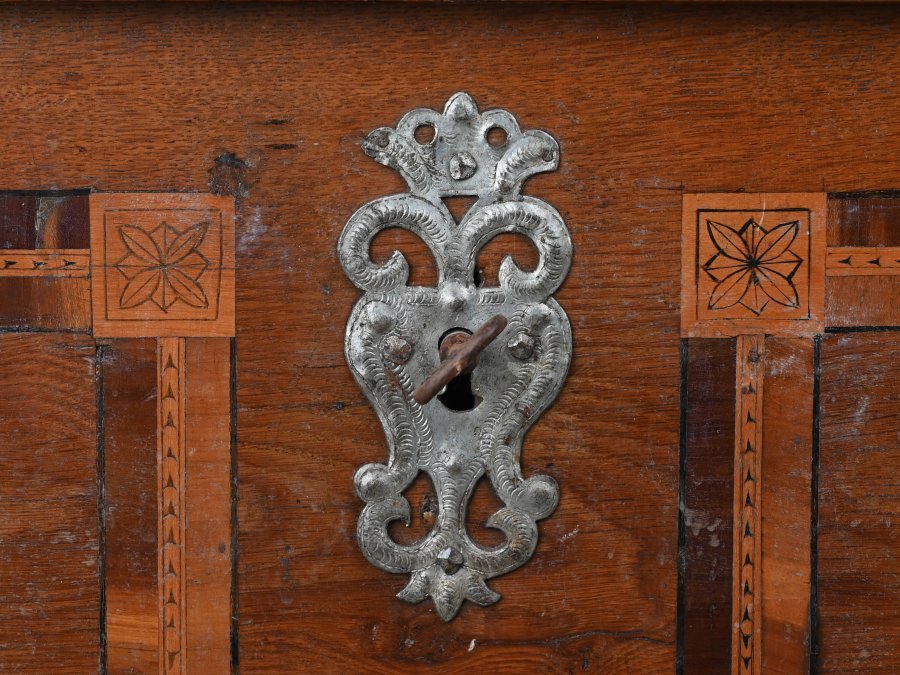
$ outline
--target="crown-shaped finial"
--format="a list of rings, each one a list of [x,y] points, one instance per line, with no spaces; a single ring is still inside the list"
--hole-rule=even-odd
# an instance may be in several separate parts
[[[539,130],[522,131],[515,117],[505,110],[491,109],[480,113],[474,101],[466,92],[459,92],[449,98],[442,114],[428,108],[415,109],[406,114],[395,128],[382,127],[370,133],[363,144],[364,151],[379,162],[400,172],[408,184],[411,193],[434,202],[442,197],[464,195],[503,201],[516,198],[525,180],[533,174],[557,169],[559,159],[559,145],[551,135]],[[423,126],[433,128],[433,137],[427,142],[417,141],[416,130]],[[493,129],[503,130],[495,135],[505,138],[499,142],[491,142]]]

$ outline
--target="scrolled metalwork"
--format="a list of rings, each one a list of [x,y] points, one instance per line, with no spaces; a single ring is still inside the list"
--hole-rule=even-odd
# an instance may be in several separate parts
[[[488,606],[501,598],[485,581],[520,567],[531,557],[537,544],[537,521],[550,515],[559,501],[559,487],[550,475],[523,476],[519,461],[524,434],[556,397],[565,379],[572,353],[571,329],[565,313],[552,296],[567,275],[572,255],[571,237],[560,214],[544,201],[521,195],[522,183],[533,174],[558,168],[559,148],[555,138],[542,131],[522,131],[513,115],[503,110],[480,111],[467,93],[456,93],[441,112],[425,108],[409,111],[395,128],[378,128],[365,139],[362,149],[380,163],[396,169],[407,182],[410,192],[374,199],[351,216],[340,238],[337,253],[350,280],[365,292],[350,313],[344,350],[353,375],[376,411],[387,437],[388,460],[364,465],[355,474],[356,493],[365,503],[356,530],[361,551],[372,564],[389,572],[410,574],[410,581],[397,597],[412,603],[431,597],[444,621],[454,618],[464,600]],[[436,398],[421,406],[413,399],[413,389],[439,366],[439,341],[448,330],[472,331],[499,313],[509,320],[501,336],[484,348],[471,375],[471,389],[478,404],[468,410],[455,410]],[[408,286],[409,264],[399,251],[379,265],[368,256],[372,239],[386,228],[404,228],[422,239],[434,256],[438,273],[436,287]],[[478,252],[497,234],[514,231],[530,238],[540,255],[536,270],[525,272],[508,256],[500,267],[499,288],[478,286],[474,270]],[[428,474],[438,495],[438,516],[429,534],[413,545],[400,545],[388,535],[391,521],[410,522],[410,506],[403,493],[421,471]],[[477,544],[466,531],[466,508],[477,481],[486,474],[504,505],[486,523],[506,535],[504,544],[491,550]],[[478,198],[458,224],[442,198],[461,195]],[[432,141],[416,140],[421,126],[433,127]],[[506,137],[493,144],[492,133]]]

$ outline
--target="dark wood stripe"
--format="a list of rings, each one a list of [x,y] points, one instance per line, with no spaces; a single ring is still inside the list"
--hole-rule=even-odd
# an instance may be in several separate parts
[[[152,339],[115,340],[107,348],[104,360],[104,420],[106,480],[107,658],[110,672],[158,672],[157,551],[157,383],[156,341]]]
[[[891,196],[876,194],[871,196],[855,195],[844,197],[832,195],[829,199],[828,210],[827,242],[828,246],[849,246],[860,247],[883,246],[900,246],[900,196]]]
[[[682,565],[682,604],[681,620],[683,672],[687,675],[695,673],[729,672],[731,665],[732,538],[735,407],[735,371],[736,345],[733,339],[692,339],[687,341],[684,375],[686,380],[683,397],[683,501],[681,510],[683,534]]]
[[[107,651],[107,605],[106,592],[107,588],[106,535],[106,517],[107,513],[106,490],[106,466],[104,413],[105,409],[104,374],[104,359],[108,345],[98,345],[96,351],[95,381],[97,458],[98,514],[98,577],[99,599],[99,672],[104,675],[108,672]]]
[[[35,222],[38,198],[36,196],[20,195],[0,195],[0,249],[34,249],[37,241]]]
[[[55,248],[90,249],[89,195],[85,194],[67,196],[59,201],[55,218]],[[46,247],[49,237],[45,230],[43,239]]]
[[[819,638],[818,565],[819,501],[820,449],[821,421],[821,351],[822,337],[816,337],[814,344],[813,418],[812,429],[811,494],[810,584],[809,622],[810,626],[810,675],[816,675],[819,671]]]
[[[238,459],[237,455],[238,439],[237,420],[238,416],[237,397],[237,338],[230,338],[230,373],[229,377],[230,399],[230,457],[231,501],[231,628],[230,632],[231,652],[231,673],[238,673],[240,664],[239,579],[238,569],[239,559],[238,551],[239,537],[237,501],[238,497]]]

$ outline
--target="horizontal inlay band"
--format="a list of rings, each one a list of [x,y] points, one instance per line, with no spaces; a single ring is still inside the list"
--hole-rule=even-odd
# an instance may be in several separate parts
[[[900,275],[900,247],[828,247],[826,261],[826,276],[884,275]]]
[[[50,249],[20,250],[9,249],[0,251],[0,277],[88,277],[90,270],[90,251],[85,249]]]

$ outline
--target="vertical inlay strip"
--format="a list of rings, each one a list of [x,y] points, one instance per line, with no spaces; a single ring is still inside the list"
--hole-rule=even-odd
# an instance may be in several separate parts
[[[158,556],[159,575],[160,673],[172,675],[184,672],[183,662],[186,606],[185,599],[185,479],[185,419],[184,406],[185,342],[183,338],[159,338],[158,345],[159,396],[158,401],[158,440],[157,451],[159,475],[158,526],[159,551]]]
[[[734,561],[732,673],[743,675],[760,672],[761,594],[761,488],[763,420],[763,367],[765,352],[765,337],[761,335],[741,335],[737,339],[734,505]]]

